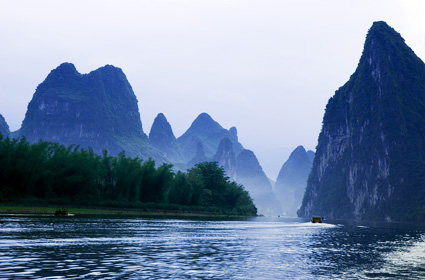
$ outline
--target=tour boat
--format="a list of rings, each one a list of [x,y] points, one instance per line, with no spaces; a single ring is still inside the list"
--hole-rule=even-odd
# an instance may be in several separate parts
[[[312,218],[311,222],[314,223],[323,223],[321,222],[325,219],[322,217],[312,217]]]

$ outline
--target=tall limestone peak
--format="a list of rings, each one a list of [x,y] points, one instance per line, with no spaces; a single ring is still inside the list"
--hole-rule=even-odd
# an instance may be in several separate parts
[[[182,154],[185,160],[188,161],[196,155],[196,146],[199,140],[201,141],[204,147],[206,156],[212,158],[215,154],[218,148],[220,141],[224,138],[229,138],[232,142],[234,151],[237,155],[244,148],[237,140],[229,130],[225,129],[217,122],[211,118],[211,116],[206,113],[201,113],[194,121],[187,131],[177,139],[178,143],[182,150]]]
[[[255,154],[250,150],[244,149],[236,158],[236,181],[244,186],[245,188],[250,194],[260,214],[269,215],[280,215],[282,211],[279,201],[276,198],[269,180],[263,170]]]
[[[177,141],[172,130],[172,128],[163,113],[159,113],[155,119],[151,128],[149,135],[149,139],[151,144],[159,150],[172,162],[182,162],[182,158],[178,144],[177,146]]]
[[[228,138],[223,138],[220,142],[219,146],[215,155],[212,159],[217,162],[219,166],[223,167],[225,171],[227,176],[232,180],[235,180],[236,176],[236,159],[235,154],[233,150],[233,145],[230,139]]]
[[[10,132],[9,127],[6,121],[2,115],[0,113],[0,134],[1,134],[3,138],[5,138],[10,136]]]
[[[331,218],[339,218],[385,220],[414,220],[423,219],[425,212],[422,206],[425,201],[425,152],[425,143],[422,138],[425,133],[425,65],[405,43],[402,37],[384,22],[375,22],[370,29],[365,42],[363,53],[356,70],[347,83],[335,92],[327,104],[312,170],[299,214],[301,216],[322,215]]]
[[[33,143],[42,139],[48,141],[57,142],[65,145],[76,144],[84,148],[91,147],[99,154],[104,148],[111,154],[117,154],[122,151],[126,151],[127,155],[145,158],[151,157],[156,159],[163,160],[163,156],[151,145],[143,131],[136,97],[123,71],[119,68],[109,65],[100,68],[87,74],[79,74],[72,63],[63,63],[51,72],[43,82],[38,86],[30,103],[19,134],[26,137],[29,142]]]
[[[274,189],[277,197],[281,203],[283,211],[286,215],[295,216],[297,211],[301,205],[302,200],[305,190],[307,184],[307,180],[311,170],[312,162],[309,155],[303,146],[298,146],[291,154],[288,159],[283,165],[278,175]]]

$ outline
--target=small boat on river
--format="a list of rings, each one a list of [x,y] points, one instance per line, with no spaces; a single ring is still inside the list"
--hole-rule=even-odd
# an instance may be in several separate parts
[[[312,218],[311,222],[314,223],[322,223],[322,222],[324,219],[324,217],[312,217]]]
[[[54,214],[56,217],[60,217],[67,216],[69,215],[68,211],[64,208],[60,209],[57,209]]]

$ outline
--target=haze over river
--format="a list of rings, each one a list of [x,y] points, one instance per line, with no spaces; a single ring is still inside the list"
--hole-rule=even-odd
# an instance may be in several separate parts
[[[425,227],[393,223],[371,224],[326,221],[322,224],[312,224],[307,219],[269,218],[263,217],[232,220],[154,219],[137,217],[97,216],[81,216],[67,217],[0,215],[0,279],[182,279],[408,279],[425,277]]]

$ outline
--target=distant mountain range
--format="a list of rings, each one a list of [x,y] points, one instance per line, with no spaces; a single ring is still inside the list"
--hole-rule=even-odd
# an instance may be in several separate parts
[[[113,66],[107,65],[87,74],[80,74],[72,63],[63,63],[51,72],[37,88],[29,104],[21,129],[11,134],[3,117],[0,117],[0,131],[4,136],[25,137],[31,144],[41,140],[55,142],[67,145],[77,145],[85,149],[90,148],[99,155],[106,149],[112,156],[124,151],[127,155],[144,159],[153,158],[158,164],[171,163],[179,170],[184,171],[191,168],[196,164],[206,161],[217,161],[224,169],[228,177],[244,186],[254,200],[260,214],[277,215],[282,213],[281,206],[274,193],[270,182],[253,152],[245,149],[238,139],[236,127],[225,129],[206,113],[201,113],[183,135],[178,138],[175,137],[170,124],[161,112],[155,119],[148,137],[143,131],[136,97],[129,82],[121,69]]]
[[[237,130],[233,127],[228,130],[224,129],[220,124],[215,121],[206,113],[201,113],[194,121],[189,128],[183,135],[176,139],[172,131],[171,126],[163,114],[159,114],[154,121],[149,137],[151,143],[173,162],[177,167],[184,170],[192,168],[195,164],[207,161],[216,161],[223,167],[228,177],[233,180],[241,184],[248,190],[254,201],[258,209],[259,213],[269,215],[278,215],[282,212],[280,204],[276,198],[269,181],[254,153],[243,148],[242,144],[238,142]]]

